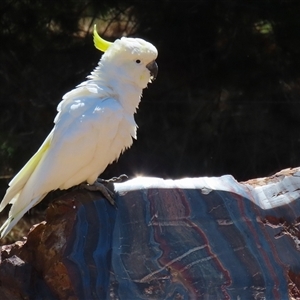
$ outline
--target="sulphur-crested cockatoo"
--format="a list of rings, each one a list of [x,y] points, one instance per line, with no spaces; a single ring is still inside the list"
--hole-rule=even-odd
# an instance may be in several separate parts
[[[63,100],[58,105],[54,128],[36,153],[11,181],[0,206],[1,212],[7,204],[12,204],[8,218],[0,229],[1,237],[5,236],[27,211],[40,202],[50,190],[66,189],[84,182],[92,185],[108,165],[117,159],[122,152],[132,144],[132,138],[136,138],[136,124],[133,116],[139,104],[143,89],[156,77],[158,68],[155,60],[157,56],[157,49],[150,43],[138,38],[121,38],[112,43],[105,41],[98,35],[95,26],[94,31],[94,39],[95,47],[104,53],[98,65],[85,82],[63,96]]]

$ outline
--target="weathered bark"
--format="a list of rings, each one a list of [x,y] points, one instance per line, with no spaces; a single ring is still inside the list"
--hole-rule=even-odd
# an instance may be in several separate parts
[[[82,191],[71,192],[53,202],[47,211],[46,222],[37,225],[24,241],[2,247],[0,270],[0,299],[189,299],[284,299],[300,297],[300,236],[298,224],[300,220],[300,169],[288,169],[268,178],[257,179],[238,184],[230,175],[217,178],[193,178],[173,181],[151,178],[140,178],[116,185],[118,210],[113,207],[97,193]]]

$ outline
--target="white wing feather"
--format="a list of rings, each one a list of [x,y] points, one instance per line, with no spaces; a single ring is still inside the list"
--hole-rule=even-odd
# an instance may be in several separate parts
[[[5,236],[27,211],[42,200],[49,191],[57,189],[66,189],[83,182],[94,183],[100,173],[104,171],[107,165],[119,157],[120,153],[132,144],[132,137],[135,137],[135,130],[136,126],[133,117],[124,115],[122,107],[114,98],[99,99],[93,95],[84,96],[82,92],[79,97],[62,101],[58,108],[60,110],[55,120],[55,126],[39,150],[15,177],[10,183],[10,186],[0,206],[0,212],[8,203],[12,204],[8,220],[0,227],[1,237]]]

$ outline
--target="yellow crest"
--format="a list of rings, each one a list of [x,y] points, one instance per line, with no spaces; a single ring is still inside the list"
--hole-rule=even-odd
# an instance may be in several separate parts
[[[99,50],[103,52],[105,52],[109,47],[109,46],[113,44],[113,43],[106,41],[99,36],[97,32],[96,25],[95,23],[93,33],[93,39],[95,47]]]

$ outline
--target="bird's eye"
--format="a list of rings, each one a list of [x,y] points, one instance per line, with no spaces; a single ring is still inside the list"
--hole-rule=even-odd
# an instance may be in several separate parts
[[[138,59],[136,61],[137,65],[138,64],[142,61]]]

